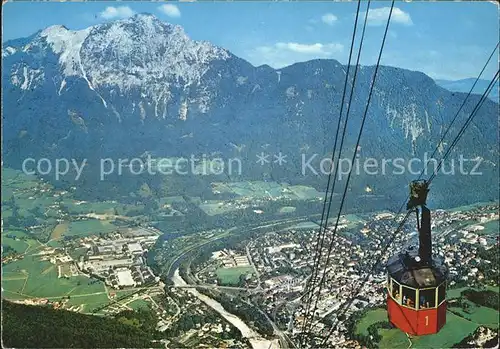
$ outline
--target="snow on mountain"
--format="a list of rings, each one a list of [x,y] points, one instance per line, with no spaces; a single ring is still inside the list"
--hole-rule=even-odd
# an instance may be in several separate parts
[[[5,47],[2,51],[2,57],[6,57],[13,54],[17,51],[16,49],[10,46]]]
[[[119,95],[125,95],[133,89],[138,89],[140,94],[144,98],[143,103],[151,103],[155,105],[155,113],[157,117],[159,109],[165,114],[171,95],[171,87],[187,90],[189,86],[200,84],[200,79],[208,70],[214,60],[227,60],[230,56],[229,52],[208,43],[191,40],[180,26],[165,23],[148,14],[139,14],[130,18],[93,26],[79,31],[73,31],[59,25],[49,27],[42,31],[29,43],[20,49],[24,52],[30,54],[41,52],[48,46],[58,57],[62,78],[57,87],[58,94],[64,93],[68,77],[78,77],[85,80],[89,88],[97,94],[106,108],[114,109],[113,105],[109,103],[106,89],[112,86]],[[43,72],[22,62],[11,76],[12,83],[22,89],[43,85]],[[14,47],[8,46],[3,51],[3,57],[15,54],[18,50]],[[208,101],[206,96],[198,101],[202,112],[208,109]]]
[[[40,37],[45,39],[55,53],[60,55],[59,62],[63,69],[63,74],[66,76],[85,76],[81,61],[80,53],[82,46],[90,31],[90,28],[79,31],[71,31],[63,26],[57,25],[56,26],[52,26],[44,30],[40,33]]]
[[[137,15],[131,18],[104,25],[95,26],[90,29],[91,34],[85,42],[82,52],[82,61],[85,68],[89,69],[91,80],[96,86],[105,85],[114,85],[125,91],[135,86],[146,85],[150,83],[165,82],[188,85],[198,83],[200,79],[206,72],[211,61],[218,59],[225,60],[230,55],[224,50],[205,42],[192,41],[184,32],[180,26],[163,23],[151,15]],[[98,65],[100,69],[92,69]]]

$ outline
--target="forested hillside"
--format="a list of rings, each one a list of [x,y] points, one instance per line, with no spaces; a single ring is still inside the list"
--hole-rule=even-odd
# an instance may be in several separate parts
[[[153,323],[146,312],[134,313],[134,319],[130,319],[126,314],[119,314],[114,318],[85,315],[63,310],[57,310],[47,307],[22,305],[2,300],[2,347],[17,348],[140,348],[162,347],[161,342],[152,342],[155,331]]]

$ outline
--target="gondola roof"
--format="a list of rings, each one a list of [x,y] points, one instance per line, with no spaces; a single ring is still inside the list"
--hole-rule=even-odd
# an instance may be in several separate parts
[[[436,287],[446,280],[448,273],[447,268],[442,259],[437,257],[433,257],[431,263],[422,263],[418,257],[418,250],[410,250],[407,251],[394,256],[390,258],[387,264],[387,268],[388,272],[392,278],[401,284],[415,288],[419,288]]]

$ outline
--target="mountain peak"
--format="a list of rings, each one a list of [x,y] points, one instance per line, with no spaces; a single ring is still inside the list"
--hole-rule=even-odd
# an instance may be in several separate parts
[[[68,29],[66,26],[62,25],[53,25],[51,26],[50,26],[41,31],[40,35],[44,37],[56,34],[55,35],[62,33],[64,33],[68,31]]]
[[[154,23],[159,24],[169,24],[165,22],[164,22],[154,15],[150,13],[144,12],[142,13],[138,13],[128,18],[115,21],[118,22],[124,22],[145,23],[150,24]]]
[[[137,13],[130,17],[128,18],[136,21],[156,21],[164,23],[159,18],[152,14],[147,12],[140,12],[142,13]]]
[[[144,12],[145,13],[138,13],[128,18],[122,19],[117,20],[109,23],[118,23],[122,24],[123,23],[136,25],[140,25],[144,26],[158,29],[163,28],[179,28],[182,30],[184,29],[179,25],[172,24],[167,22],[163,21],[154,15],[153,14]]]
[[[58,94],[63,94],[71,83],[68,77],[79,79],[101,100],[105,108],[112,107],[109,96],[105,96],[103,92],[113,86],[119,94],[137,93],[145,98],[144,103],[167,103],[172,89],[178,88],[185,89],[191,85],[198,86],[202,77],[209,71],[214,61],[226,60],[231,56],[229,52],[207,42],[191,40],[181,26],[164,22],[150,13],[140,13],[128,18],[95,25],[82,30],[70,30],[62,25],[51,26],[39,32],[32,38],[28,39],[20,46],[5,46],[1,56],[6,57],[15,56],[20,50],[33,57],[28,63],[24,60],[19,61],[14,69],[12,80],[14,85],[22,89],[41,87],[48,76],[61,73],[59,81],[55,82]],[[53,54],[58,62],[56,73],[40,69],[36,59],[41,55],[47,57]]]

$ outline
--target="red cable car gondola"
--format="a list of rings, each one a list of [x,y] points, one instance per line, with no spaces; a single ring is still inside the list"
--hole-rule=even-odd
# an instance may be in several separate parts
[[[417,223],[419,235],[419,246],[418,251],[411,248],[390,258],[387,263],[388,283],[387,307],[389,322],[396,327],[405,332],[412,335],[424,335],[437,333],[444,325],[446,321],[446,282],[448,271],[443,259],[432,255],[431,224],[430,210],[426,206],[426,200],[428,191],[428,183],[424,181],[413,181],[410,185],[410,199],[406,209],[415,209],[417,216]],[[419,205],[422,219],[419,222]]]

